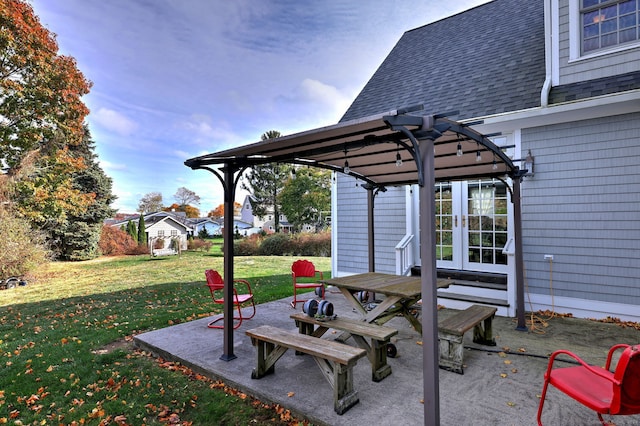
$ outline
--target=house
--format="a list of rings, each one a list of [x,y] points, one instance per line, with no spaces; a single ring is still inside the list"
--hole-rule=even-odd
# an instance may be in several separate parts
[[[640,68],[639,9],[638,2],[575,0],[496,0],[433,23],[406,31],[340,120],[352,120],[420,103],[429,114],[445,113],[492,138],[512,160],[531,172],[522,180],[522,239],[527,310],[550,309],[580,317],[604,318],[609,316],[640,322]],[[478,302],[496,306],[500,315],[515,316],[516,278],[514,251],[514,206],[511,202],[512,181],[490,180],[441,182],[436,183],[436,246],[438,275],[454,278],[457,284],[439,292],[438,303],[456,309]],[[392,273],[420,273],[417,187],[401,185],[375,195],[375,271]],[[332,275],[341,276],[368,271],[367,252],[367,192],[351,177],[338,172],[333,184],[332,223]]]
[[[209,217],[204,217],[202,218],[189,218],[187,219],[193,228],[194,236],[199,236],[203,229],[207,231],[207,235],[212,236],[219,236],[223,233],[221,231],[222,227],[222,223]]]
[[[187,242],[188,236],[193,234],[194,230],[192,226],[188,223],[186,216],[183,212],[167,212],[161,211],[143,215],[145,224],[145,229],[147,236],[147,243],[151,249],[173,249],[176,251],[187,249]],[[130,220],[134,221],[137,227],[139,215],[131,219],[111,223],[110,226],[120,228]]]
[[[251,195],[247,195],[245,198],[240,211],[240,220],[243,222],[250,223],[254,227],[269,233],[275,233],[275,223],[273,209],[269,209],[265,216],[254,216],[251,201]],[[284,214],[280,213],[279,216],[279,225],[281,232],[293,232],[293,225],[290,224]]]

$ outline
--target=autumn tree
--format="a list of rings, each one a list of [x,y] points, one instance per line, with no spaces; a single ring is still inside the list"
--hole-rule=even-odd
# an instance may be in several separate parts
[[[184,187],[180,187],[176,192],[174,196],[175,201],[177,202],[179,206],[185,206],[193,204],[200,205],[200,198],[195,192]]]
[[[285,185],[278,198],[282,211],[286,216],[289,222],[299,231],[304,224],[312,224],[319,228],[323,226],[321,213],[329,211],[331,207],[331,171],[315,168],[300,168],[296,170],[295,179],[290,179],[286,181]]]
[[[291,166],[277,163],[271,163],[267,164],[253,166],[244,177],[242,184],[242,188],[250,192],[252,196],[250,201],[254,215],[262,217],[273,212],[274,220],[274,230],[279,233],[279,225],[280,207],[278,203],[278,196],[284,187],[286,181],[290,178]],[[281,136],[280,132],[272,130],[263,134],[261,138],[263,141]]]
[[[219,219],[224,217],[224,204],[220,204],[214,209],[210,211],[207,215],[209,217],[213,219]],[[242,206],[239,202],[234,202],[234,215],[238,215],[240,213]]]
[[[137,211],[143,214],[157,212],[162,210],[163,206],[163,198],[161,192],[152,192],[144,195],[139,202]]]
[[[195,218],[200,217],[200,211],[198,208],[187,205],[180,205],[177,203],[175,203],[170,206],[161,208],[163,211],[170,212],[184,212],[186,217],[191,218]]]
[[[72,57],[59,55],[55,36],[42,25],[27,2],[22,0],[5,0],[0,3],[0,162],[6,174],[2,184],[10,214],[28,220],[34,230],[43,231],[56,256],[66,258],[92,256],[97,245],[94,221],[102,221],[101,215],[109,210],[109,200],[113,200],[110,182],[98,167],[93,154],[93,145],[86,133],[84,120],[89,111],[80,98],[89,92],[91,84],[78,69]],[[98,181],[105,183],[97,190],[91,186]],[[105,196],[98,195],[105,189]]]
[[[84,131],[83,125],[89,110],[80,98],[89,92],[91,84],[76,67],[75,59],[68,56],[58,55],[58,46],[54,35],[41,24],[28,3],[21,0],[3,0],[0,4],[0,105],[0,158],[9,171],[19,166],[25,156],[40,151],[41,155],[50,155],[68,145],[76,145],[82,143]]]

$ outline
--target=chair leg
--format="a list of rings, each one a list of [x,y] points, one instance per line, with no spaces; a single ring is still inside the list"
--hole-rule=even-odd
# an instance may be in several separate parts
[[[538,410],[537,415],[537,422],[539,426],[542,426],[541,417],[545,400],[547,390],[549,382],[548,382],[546,378],[545,380],[541,396]]]

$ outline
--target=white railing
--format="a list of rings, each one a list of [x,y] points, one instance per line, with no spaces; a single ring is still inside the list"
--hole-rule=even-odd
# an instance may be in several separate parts
[[[414,236],[413,234],[406,234],[403,238],[395,247],[396,253],[396,275],[410,275],[410,271],[413,264],[413,245],[412,243]]]

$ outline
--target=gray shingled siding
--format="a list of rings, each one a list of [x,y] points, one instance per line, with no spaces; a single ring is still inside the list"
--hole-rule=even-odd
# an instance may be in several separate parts
[[[406,32],[401,38],[345,114],[343,120],[355,119],[409,105],[425,103],[425,110],[430,113],[461,112],[453,118],[462,119],[540,106],[540,91],[545,79],[543,0],[496,0],[465,12]]]
[[[549,103],[553,104],[587,99],[592,97],[599,96],[632,90],[640,89],[640,71],[636,72],[602,78],[559,86],[553,87],[549,96]]]
[[[569,0],[559,0],[559,59],[558,63],[559,67],[559,85],[575,83],[595,79],[609,77],[612,73],[613,68],[616,74],[625,74],[640,71],[640,50],[636,44],[635,48],[630,49],[598,56],[587,59],[574,60],[570,64],[570,40],[569,33],[571,24],[569,6]],[[579,21],[580,17],[576,16],[574,19],[578,20],[577,24],[579,27]]]
[[[533,179],[526,179],[523,184],[523,240],[526,274],[529,290],[533,293],[549,294],[550,284],[555,296],[577,297],[590,300],[640,305],[640,167],[640,113],[523,130],[522,135],[523,148],[530,149],[535,157],[536,174]],[[545,254],[554,254],[551,281],[549,263],[543,260]]]
[[[338,173],[338,190],[337,194],[340,207],[337,212],[337,236],[338,240],[337,267],[338,271],[355,273],[368,271],[367,203],[367,192],[361,187],[356,185],[356,180]],[[395,273],[396,264],[395,259],[395,246],[405,234],[405,187],[390,187],[386,192],[378,194],[375,199],[374,219],[375,223],[375,242],[376,272],[382,272]]]
[[[337,173],[337,202],[339,206],[337,210],[337,217],[334,223],[337,239],[337,253],[333,254],[337,257],[337,270],[341,272],[357,273],[368,271],[367,230],[367,196],[365,190],[356,184],[356,179]]]
[[[378,194],[375,199],[374,219],[375,223],[375,255],[376,271],[395,274],[396,268],[395,247],[405,235],[406,231],[406,190],[404,186],[402,187],[389,187],[386,192]]]

